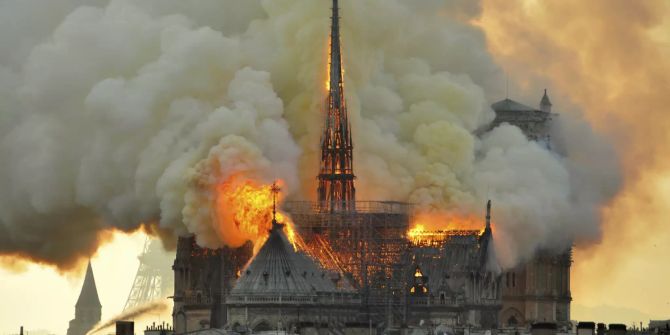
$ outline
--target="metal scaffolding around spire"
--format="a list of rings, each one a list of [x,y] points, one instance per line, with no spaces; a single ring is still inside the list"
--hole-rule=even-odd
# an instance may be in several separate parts
[[[339,7],[338,0],[333,0],[332,7],[332,17],[330,43],[329,85],[326,103],[326,116],[323,135],[321,141],[321,149],[322,153],[318,178],[319,182],[317,191],[318,201],[322,210],[332,212],[355,211],[355,194],[353,166],[353,146],[344,93],[342,62],[339,27]]]

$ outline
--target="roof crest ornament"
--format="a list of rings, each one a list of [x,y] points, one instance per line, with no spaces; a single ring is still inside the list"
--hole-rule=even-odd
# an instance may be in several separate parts
[[[275,180],[271,186],[270,190],[271,190],[273,198],[272,217],[272,229],[275,229],[276,226],[280,226],[276,219],[276,208],[277,196],[281,189]]]

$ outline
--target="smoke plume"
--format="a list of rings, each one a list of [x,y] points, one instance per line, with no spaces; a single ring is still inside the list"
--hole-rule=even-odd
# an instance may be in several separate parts
[[[31,17],[39,7],[29,1],[4,3],[1,13],[11,12],[18,27],[0,36],[5,47],[0,52],[0,181],[0,253],[17,254],[66,267],[75,259],[95,249],[101,232],[111,229],[132,230],[150,222],[173,234],[195,233],[199,243],[210,248],[222,245],[212,216],[216,185],[237,174],[265,183],[282,178],[291,197],[313,199],[327,61],[329,1],[297,0],[232,1],[158,1],[116,0],[92,2],[57,0],[38,28],[16,17]],[[563,248],[575,240],[599,237],[599,208],[618,190],[618,172],[602,175],[588,157],[616,165],[616,157],[585,123],[566,114],[563,124],[570,137],[563,144],[567,157],[548,151],[543,145],[527,141],[518,128],[505,124],[480,137],[473,135],[494,119],[489,103],[501,97],[502,72],[488,51],[482,30],[472,22],[479,16],[479,5],[470,1],[426,1],[375,0],[369,1],[342,1],[345,89],[354,130],[355,162],[360,199],[412,201],[424,211],[482,215],[486,199],[493,199],[496,243],[500,263],[507,268],[539,248]],[[0,31],[6,32],[10,23],[0,19]]]
[[[622,189],[603,211],[603,238],[597,243],[577,244],[571,279],[573,296],[582,304],[619,306],[623,304],[657,317],[667,314],[668,306],[667,294],[661,294],[670,271],[659,263],[670,251],[670,245],[666,242],[670,233],[667,217],[669,200],[668,185],[670,166],[667,150],[670,139],[670,118],[668,113],[670,76],[670,2],[662,0],[637,2],[597,0],[585,2],[577,0],[559,1],[524,1],[484,0],[480,24],[486,33],[491,51],[510,73],[511,77],[523,81],[544,83],[583,110],[583,118],[613,145],[621,160]],[[584,126],[568,127],[562,129],[573,146],[566,164],[583,164],[581,172],[570,177],[591,181],[591,192],[615,186],[611,181],[617,163],[604,154],[593,158],[588,152],[608,151],[613,149],[571,134]],[[604,309],[611,321],[637,320],[628,312],[614,312],[615,308]],[[585,145],[593,148],[587,151],[578,148]],[[605,281],[594,273],[607,276]],[[561,115],[562,121],[571,121]],[[581,38],[585,32],[589,38]]]
[[[169,310],[169,306],[164,302],[157,301],[135,307],[123,312],[107,321],[98,325],[92,330],[87,334],[95,334],[99,332],[115,325],[117,321],[133,320],[147,314],[154,313],[163,313]]]

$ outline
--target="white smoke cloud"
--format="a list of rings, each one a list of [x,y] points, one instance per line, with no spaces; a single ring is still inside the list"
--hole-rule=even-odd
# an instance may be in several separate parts
[[[316,155],[321,128],[327,45],[329,1],[298,0],[232,1],[158,1],[118,0],[91,2],[57,0],[40,25],[31,29],[24,21],[40,8],[30,1],[5,3],[1,13],[11,12],[24,31],[16,29],[0,34],[4,47],[0,53],[0,185],[0,253],[16,253],[62,265],[96,248],[99,231],[110,228],[134,230],[143,222],[158,222],[163,229],[176,233],[194,232],[201,244],[214,247],[226,241],[211,222],[212,185],[239,171],[266,182],[278,177],[285,180],[294,198],[309,198],[317,168]],[[599,166],[563,158],[525,139],[517,128],[505,125],[480,138],[472,134],[494,119],[488,103],[500,95],[501,71],[487,51],[482,32],[470,22],[478,15],[478,4],[470,1],[342,1],[343,37],[347,98],[354,126],[355,164],[360,198],[414,201],[426,208],[479,214],[487,198],[493,198],[499,259],[508,267],[537,248],[564,246],[575,238],[598,236],[597,207],[616,191],[617,173],[604,176],[597,172]],[[577,145],[565,143],[570,156],[601,148],[601,144]],[[584,125],[574,138],[597,144]],[[0,19],[0,33],[9,24]]]

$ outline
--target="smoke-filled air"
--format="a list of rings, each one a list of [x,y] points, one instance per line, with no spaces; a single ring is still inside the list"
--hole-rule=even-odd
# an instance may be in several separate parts
[[[227,189],[262,188],[280,179],[286,198],[314,200],[327,77],[330,1],[298,0],[203,0],[114,0],[108,1],[52,0],[43,9],[44,1],[5,1],[0,6],[0,171],[0,252],[68,268],[95,251],[110,230],[133,231],[145,226],[170,241],[178,234],[193,233],[202,247],[239,246],[256,233],[257,228],[238,225],[234,206],[227,205]],[[369,0],[341,2],[345,94],[352,123],[357,199],[411,201],[424,216],[478,218],[482,228],[486,199],[492,199],[496,256],[503,269],[514,265],[539,248],[556,248],[600,238],[600,208],[609,202],[619,189],[618,159],[611,148],[568,105],[558,106],[551,152],[547,143],[528,141],[518,128],[506,124],[484,133],[494,116],[490,103],[505,98],[505,74],[488,51],[484,33],[475,21],[481,11],[475,1],[436,1]],[[439,228],[446,221],[430,221],[431,228]]]

